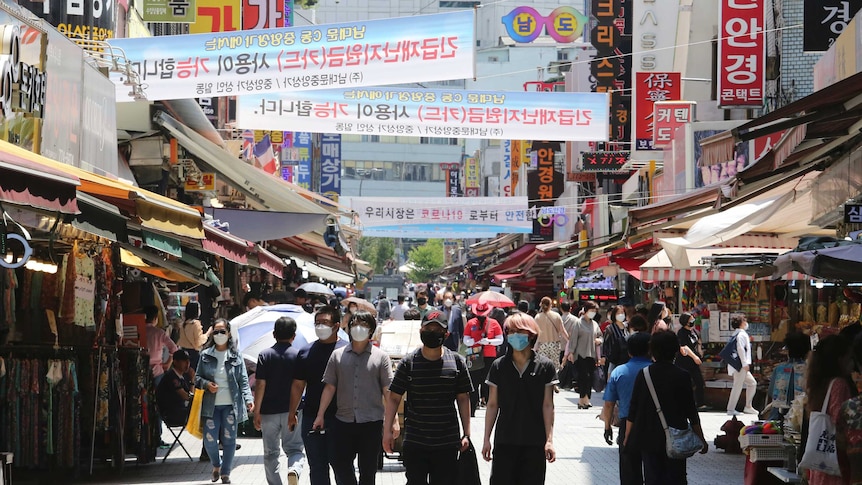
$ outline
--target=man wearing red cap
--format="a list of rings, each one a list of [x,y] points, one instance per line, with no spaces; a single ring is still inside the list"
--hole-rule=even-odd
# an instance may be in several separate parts
[[[473,392],[471,392],[471,416],[475,416],[475,411],[479,404],[480,392],[483,402],[487,401],[488,389],[485,383],[489,367],[497,357],[497,346],[502,345],[504,340],[501,324],[487,315],[493,310],[491,306],[485,303],[478,303],[473,305],[472,311],[475,317],[468,321],[464,331],[463,343],[468,347],[478,351],[479,357],[473,361],[470,370],[471,381],[475,383]]]

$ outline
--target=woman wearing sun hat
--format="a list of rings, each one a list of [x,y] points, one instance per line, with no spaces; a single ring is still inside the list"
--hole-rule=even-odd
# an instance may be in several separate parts
[[[482,364],[478,369],[470,371],[470,376],[475,390],[471,394],[471,416],[475,414],[479,401],[481,386],[481,396],[483,401],[487,401],[487,387],[484,383],[490,366],[497,357],[497,346],[502,345],[504,340],[501,324],[488,316],[493,308],[486,303],[478,303],[471,306],[474,317],[467,322],[464,332],[463,343],[468,347],[481,346],[481,353]]]

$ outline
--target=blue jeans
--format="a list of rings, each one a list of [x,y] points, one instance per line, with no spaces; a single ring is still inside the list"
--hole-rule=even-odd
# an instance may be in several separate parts
[[[336,418],[334,416],[326,418],[327,432],[323,434],[308,434],[312,427],[316,413],[303,413],[303,417],[301,421],[302,436],[305,447],[306,454],[310,470],[309,475],[311,485],[330,485],[330,456],[334,453],[335,441],[332,437],[332,430],[331,426]]]
[[[237,426],[236,418],[232,405],[217,405],[214,409],[213,418],[205,417],[204,428],[204,446],[214,468],[220,468],[220,474],[229,476],[236,450]],[[219,454],[219,437],[220,433],[223,447],[223,458]]]
[[[269,485],[279,485],[283,484],[280,467],[280,456],[282,448],[288,460],[288,471],[294,471],[299,479],[305,465],[305,455],[303,451],[303,441],[300,427],[298,426],[291,432],[288,426],[288,419],[289,413],[281,413],[277,414],[261,414],[261,428],[264,452],[264,462],[266,478]]]

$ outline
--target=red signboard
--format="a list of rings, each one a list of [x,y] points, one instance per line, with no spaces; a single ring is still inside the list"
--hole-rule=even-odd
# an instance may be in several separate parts
[[[656,102],[676,100],[681,99],[681,74],[677,72],[636,72],[636,79],[637,91],[635,128],[636,150],[653,150],[653,133],[654,129],[653,118],[653,107]]]
[[[751,158],[752,163],[759,160],[764,156],[775,146],[785,133],[785,129],[778,132],[763,136],[754,139],[754,152]]]
[[[630,159],[630,152],[603,152],[582,152],[582,172],[594,172],[617,171],[622,169]]]
[[[764,101],[765,83],[765,37],[764,33],[765,17],[765,0],[720,0],[719,24],[721,31],[718,49],[718,106],[723,107],[739,107],[762,106]]]
[[[677,128],[695,120],[695,102],[681,101],[654,102],[653,122],[653,147],[657,149],[661,149],[669,147],[674,133]]]

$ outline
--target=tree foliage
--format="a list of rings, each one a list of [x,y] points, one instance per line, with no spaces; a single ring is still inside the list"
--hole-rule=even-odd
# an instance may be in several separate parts
[[[387,261],[395,258],[395,245],[393,239],[387,238],[361,237],[357,243],[357,252],[360,258],[371,263],[374,268],[376,274],[382,274]]]
[[[428,280],[431,274],[443,268],[444,264],[444,248],[442,239],[429,239],[425,244],[416,247],[410,250],[408,260],[415,267],[410,273],[411,279],[415,282],[423,282]]]

